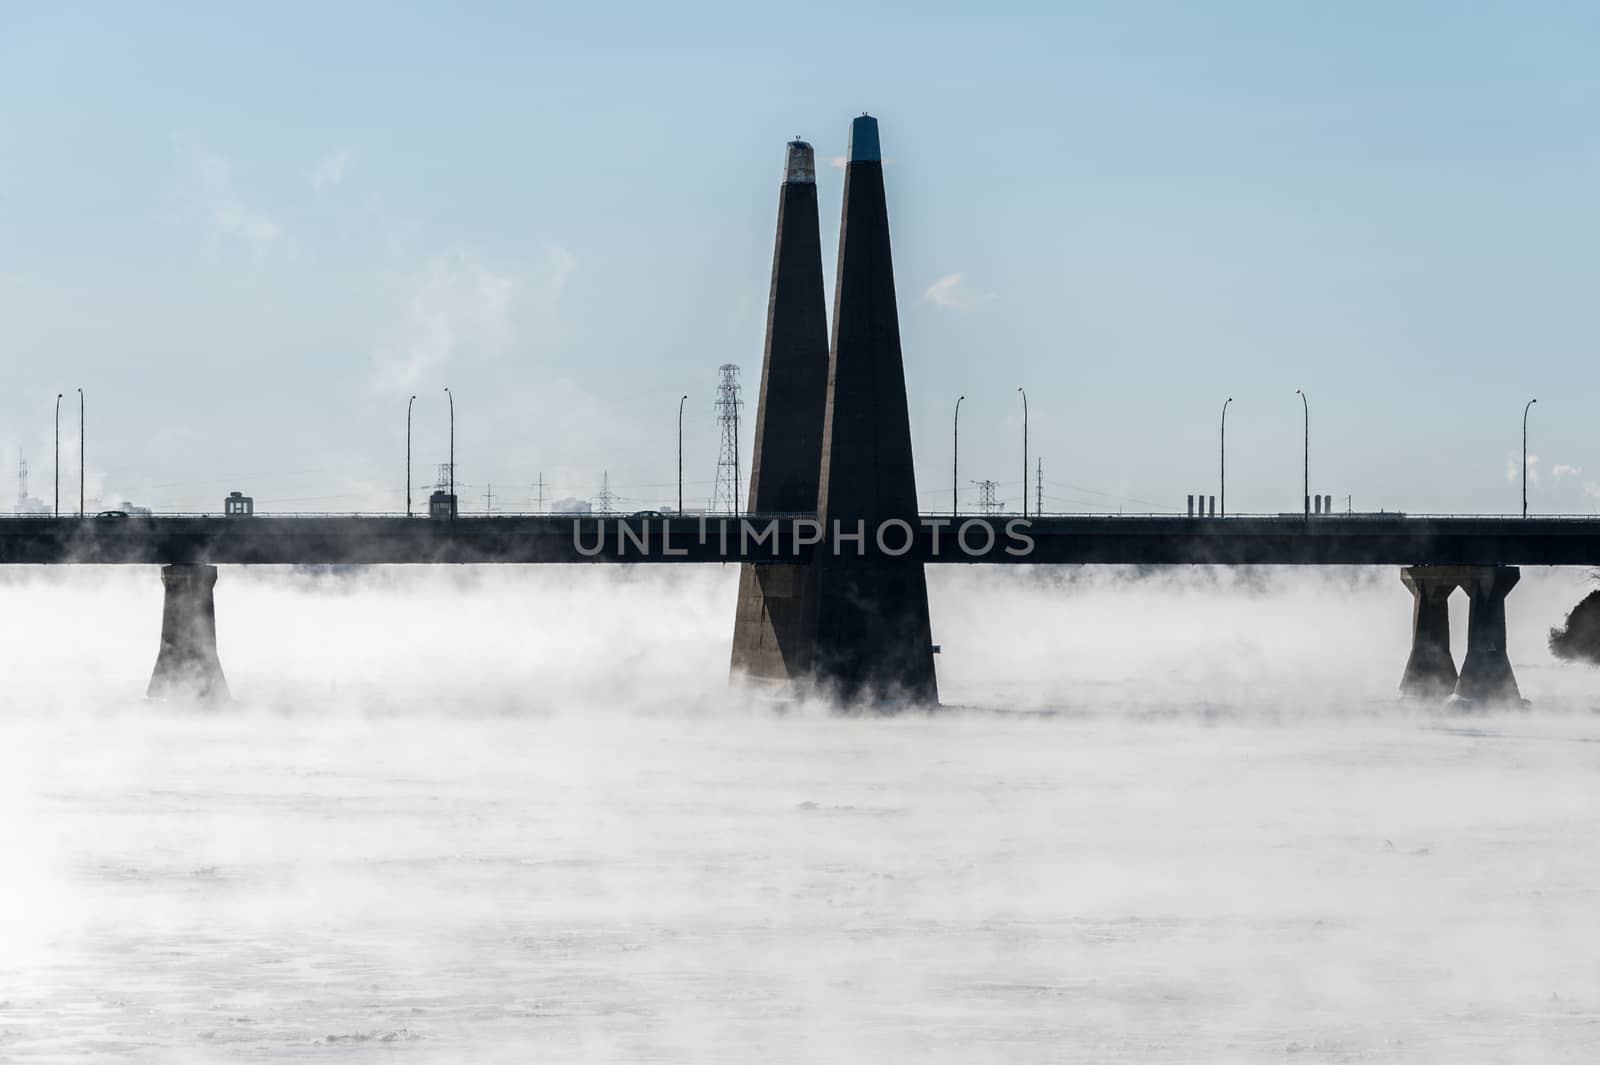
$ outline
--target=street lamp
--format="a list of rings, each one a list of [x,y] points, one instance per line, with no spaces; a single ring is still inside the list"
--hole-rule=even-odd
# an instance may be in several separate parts
[[[54,465],[54,516],[59,519],[59,434],[60,404],[63,394],[58,393],[55,406],[55,442]]]
[[[1219,432],[1219,482],[1220,508],[1221,516],[1226,517],[1225,437],[1226,411],[1233,400],[1230,396],[1224,403],[1221,414],[1221,426]]]
[[[1296,392],[1302,399],[1304,414],[1304,453],[1303,476],[1303,492],[1304,512],[1306,517],[1310,517],[1311,507],[1309,489],[1309,410],[1307,397],[1302,390],[1296,388]]]
[[[412,516],[412,409],[416,396],[412,395],[408,401],[406,428],[406,513],[408,518]]]
[[[687,399],[687,394],[680,397],[680,405],[678,415],[678,492],[677,512],[680,517],[683,512],[683,417],[684,405]]]
[[[952,517],[959,514],[958,500],[958,473],[959,427],[959,413],[960,405],[965,395],[958,397],[955,407],[953,427],[952,476]]]
[[[450,426],[449,443],[448,485],[450,518],[454,519],[456,512],[454,485],[454,428],[453,395],[449,387],[445,385],[444,390],[446,392],[449,404],[449,422]]]
[[[1016,390],[1022,395],[1024,414],[1023,454],[1021,489],[1022,501],[1022,514],[1025,519],[1027,515],[1027,490],[1028,468],[1028,420],[1027,397],[1024,389],[1020,387]]]
[[[1528,512],[1527,485],[1528,458],[1527,453],[1527,424],[1529,409],[1538,400],[1535,398],[1528,401],[1525,405],[1523,421],[1522,448],[1522,517],[1526,519]]]
[[[84,401],[83,388],[77,388],[80,399],[80,499],[79,516],[81,520],[85,515],[85,488],[84,484],[85,464],[84,460],[85,450]]]

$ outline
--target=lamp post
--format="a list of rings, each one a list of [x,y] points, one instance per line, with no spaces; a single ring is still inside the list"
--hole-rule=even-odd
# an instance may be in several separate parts
[[[1528,460],[1527,451],[1527,423],[1529,410],[1533,404],[1537,402],[1536,398],[1529,400],[1524,408],[1522,442],[1522,517],[1526,519],[1528,512],[1527,483]]]
[[[450,517],[454,519],[456,512],[454,485],[454,427],[453,394],[447,385],[443,390],[446,392],[449,404],[449,444],[448,485]]]
[[[63,394],[58,393],[55,406],[55,435],[54,458],[54,517],[59,518],[59,463],[60,459],[59,448],[59,436],[60,404]]]
[[[84,397],[83,390],[80,386],[77,390],[80,398],[80,499],[79,516],[81,520],[85,515],[85,487],[84,483],[85,465],[84,457],[85,453]]]
[[[683,413],[687,395],[682,395],[680,399],[680,405],[678,413],[678,489],[677,512],[680,517],[683,512]]]
[[[1305,517],[1309,518],[1311,511],[1309,488],[1309,408],[1307,398],[1303,390],[1296,389],[1296,393],[1302,398],[1304,415],[1303,501]]]
[[[412,409],[416,396],[412,395],[408,401],[406,428],[406,515],[409,519],[412,515]]]
[[[959,414],[960,404],[964,399],[964,395],[958,397],[955,407],[953,425],[952,478],[952,517],[959,514],[958,498],[958,463],[959,441]]]
[[[1225,446],[1226,411],[1233,400],[1230,396],[1224,403],[1221,414],[1221,424],[1219,432],[1219,498],[1221,516],[1226,517],[1226,503]]]
[[[1028,444],[1028,408],[1025,390],[1021,386],[1017,390],[1022,396],[1024,411],[1023,459],[1022,469],[1023,473],[1021,483],[1022,507],[1022,514],[1025,519],[1027,515]]]

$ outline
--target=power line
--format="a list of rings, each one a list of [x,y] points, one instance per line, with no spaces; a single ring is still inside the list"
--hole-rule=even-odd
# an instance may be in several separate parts
[[[1102,491],[1066,482],[1050,481],[1051,485],[1091,495],[1154,507],[1159,510],[1176,510],[1176,508],[1166,504],[1151,501]]]

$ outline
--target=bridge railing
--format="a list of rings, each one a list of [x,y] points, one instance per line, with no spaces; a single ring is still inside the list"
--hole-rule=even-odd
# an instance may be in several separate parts
[[[1250,513],[1237,512],[1222,516],[1203,516],[1169,512],[1030,511],[1027,515],[1012,510],[988,513],[964,513],[954,516],[955,520],[985,519],[1004,521],[1016,519],[1162,519],[1213,523],[1249,520],[1337,522],[1405,519],[1424,520],[1522,520],[1521,513],[1341,512],[1305,515],[1298,512]],[[751,512],[735,514],[602,513],[566,513],[497,511],[491,514],[461,512],[453,521],[479,521],[487,519],[672,520],[686,521],[815,519],[814,512]],[[224,519],[222,512],[156,511],[149,514],[86,514],[81,520],[76,513],[59,515],[0,513],[0,521],[133,521],[149,519]],[[248,517],[228,517],[228,520],[247,521],[282,519],[408,519],[403,512],[369,511],[259,511]],[[1527,519],[1545,521],[1595,521],[1599,513],[1529,513]],[[944,520],[953,518],[948,511],[920,511],[920,519]],[[442,520],[414,512],[409,520],[420,521]]]

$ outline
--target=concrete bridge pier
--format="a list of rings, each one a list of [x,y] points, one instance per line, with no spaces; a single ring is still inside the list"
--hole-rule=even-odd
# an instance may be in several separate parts
[[[1448,606],[1449,597],[1460,583],[1462,575],[1453,568],[1414,566],[1401,569],[1401,580],[1412,593],[1414,600],[1412,646],[1400,685],[1401,694],[1412,698],[1445,699],[1456,687],[1458,676],[1451,652]]]
[[[777,231],[769,296],[768,322],[748,496],[752,512],[812,514],[817,509],[823,433],[828,388],[829,346],[814,155],[810,144],[796,139],[787,146],[785,181],[780,190]],[[741,565],[730,673],[763,681],[804,683],[814,671],[816,636],[811,604],[815,583],[812,566],[779,562]]]
[[[159,652],[146,696],[155,699],[179,698],[215,702],[229,701],[230,695],[217,652],[213,590],[217,577],[217,566],[206,564],[165,565],[161,571],[164,594],[163,620]]]
[[[1470,598],[1467,652],[1455,691],[1456,696],[1477,701],[1497,701],[1520,702],[1521,696],[1506,649],[1505,597],[1520,579],[1520,568],[1513,566],[1467,567],[1468,573],[1461,583]]]
[[[817,516],[824,528],[858,529],[873,542],[890,521],[917,527],[918,507],[903,353],[900,338],[883,165],[877,120],[865,114],[852,121],[845,174],[818,488]],[[892,557],[866,558],[834,548],[815,558],[814,626],[816,677],[842,701],[888,711],[906,705],[937,706],[938,697],[924,565]]]

